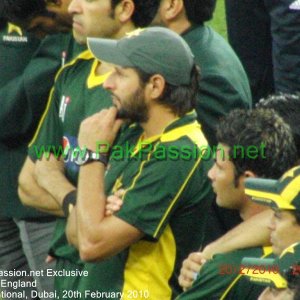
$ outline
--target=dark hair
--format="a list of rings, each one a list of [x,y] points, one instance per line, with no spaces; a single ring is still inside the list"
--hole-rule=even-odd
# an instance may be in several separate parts
[[[191,71],[191,83],[188,85],[183,85],[177,86],[170,84],[166,82],[165,88],[162,94],[158,100],[160,104],[170,108],[174,114],[180,117],[184,115],[188,112],[195,108],[196,102],[196,95],[199,88],[199,84],[200,70],[198,66],[194,65]],[[139,69],[135,68],[140,78],[140,79],[143,87],[147,83],[153,74],[148,74]]]
[[[275,94],[262,99],[257,103],[256,107],[267,108],[271,108],[275,110],[284,120],[288,124],[289,124],[293,135],[298,155],[298,159],[300,159],[300,128],[299,124],[300,116],[300,94],[292,94],[281,93]]]
[[[187,17],[189,21],[193,24],[203,24],[203,23],[212,19],[216,4],[216,0],[184,0],[184,5]]]
[[[15,23],[22,23],[39,14],[46,11],[46,5],[44,0],[1,0],[0,13],[0,17],[4,17],[7,21]]]
[[[145,27],[149,25],[155,16],[158,10],[160,2],[160,0],[133,0],[135,7],[134,14],[133,12],[132,20],[135,26],[138,27]],[[111,0],[111,4],[113,9],[123,0]]]
[[[237,109],[232,111],[224,118],[220,122],[217,129],[217,141],[230,147],[229,156],[235,167],[236,171],[236,181],[247,170],[254,172],[258,177],[262,177],[278,179],[283,173],[295,165],[297,160],[296,150],[292,135],[290,128],[274,110],[270,109],[261,109],[247,110]],[[258,151],[256,159],[242,153],[250,146],[254,146]]]

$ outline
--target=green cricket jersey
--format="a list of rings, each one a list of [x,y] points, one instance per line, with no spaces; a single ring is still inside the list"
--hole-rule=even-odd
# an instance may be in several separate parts
[[[106,194],[108,195],[121,188],[126,190],[123,200],[122,208],[115,215],[121,219],[142,231],[146,235],[143,239],[116,255],[99,263],[87,263],[84,268],[90,275],[81,279],[79,289],[83,294],[92,291],[100,293],[114,293],[119,300],[122,293],[122,299],[130,299],[133,293],[138,295],[138,299],[173,299],[181,290],[178,285],[178,276],[183,259],[192,251],[198,249],[202,242],[208,206],[211,205],[213,197],[210,183],[206,175],[211,165],[211,160],[199,154],[199,147],[207,146],[207,142],[196,119],[196,114],[192,112],[170,124],[165,130],[163,134],[147,141],[142,141],[142,129],[136,124],[123,131],[119,140],[113,148],[111,154],[105,181]],[[91,295],[85,294],[85,299],[92,299]]]
[[[0,132],[0,139],[13,139],[21,138],[27,143],[31,140],[41,116],[45,108],[50,91],[54,83],[54,79],[57,72],[64,64],[68,62],[84,50],[84,47],[78,44],[74,39],[71,33],[61,33],[46,36],[41,42],[38,48],[23,72],[16,72],[13,79],[0,88],[0,96],[2,107],[0,111],[0,126],[6,129]]]
[[[204,264],[199,273],[197,278],[190,289],[180,295],[176,300],[202,300],[213,299],[250,300],[257,299],[257,297],[262,291],[264,287],[253,284],[245,279],[242,273],[247,271],[245,269],[241,264],[241,262],[244,257],[269,257],[272,255],[272,251],[271,247],[258,248],[249,248],[235,251],[223,254],[218,254]]]
[[[0,82],[0,88],[1,88],[12,79],[13,79],[21,73],[29,62],[40,43],[40,40],[35,37],[31,34],[23,30],[19,27],[11,23],[7,23],[5,27],[1,29],[0,34],[0,47],[1,51],[0,60],[1,69]]]
[[[23,137],[16,141],[12,139],[0,140],[0,162],[1,166],[0,173],[0,188],[1,192],[0,197],[1,208],[0,213],[0,218],[20,217],[35,214],[35,210],[23,207],[17,195],[17,182],[18,174],[23,163],[26,153],[26,145],[22,149],[19,144],[22,144]],[[31,59],[35,51],[39,45],[40,41],[30,34],[13,24],[9,23],[0,31],[0,64],[1,68],[0,83],[0,89],[1,89],[22,72]],[[6,101],[6,95],[2,95],[1,100],[1,114],[5,111],[4,101]],[[6,124],[1,127],[1,133],[6,132]]]
[[[201,72],[200,89],[197,100],[196,109],[198,116],[198,120],[202,127],[204,133],[211,145],[215,145],[217,143],[215,135],[215,129],[219,119],[235,108],[250,108],[252,104],[250,88],[247,76],[238,58],[230,46],[221,36],[208,26],[198,26],[191,27],[187,32],[181,34],[190,47],[195,57],[195,61],[200,67]]]
[[[81,121],[93,114],[112,105],[111,96],[102,86],[102,84],[110,73],[100,76],[96,76],[95,71],[98,63],[89,51],[84,51],[71,62],[62,69],[57,76],[55,84],[50,94],[46,109],[34,138],[29,147],[29,154],[32,159],[38,159],[50,152],[59,156],[64,153],[66,176],[76,187],[79,168],[74,162],[72,156],[72,150],[79,146],[77,138]],[[58,263],[57,268],[67,270],[76,268],[80,269],[82,266],[77,249],[69,245],[66,239],[65,232],[66,218],[58,218],[54,235],[51,252],[57,259]],[[63,297],[62,290],[77,287],[77,278],[72,276],[70,277],[61,277],[55,278],[55,287],[60,293],[61,298]]]
[[[7,28],[1,32],[0,42],[1,52],[0,60],[5,60],[1,64],[0,95],[1,102],[0,119],[0,125],[3,129],[0,133],[0,152],[1,150],[0,162],[2,167],[0,171],[0,185],[1,193],[0,197],[1,209],[0,213],[1,217],[11,218],[12,217],[26,219],[35,218],[49,218],[49,215],[40,212],[35,209],[23,206],[20,201],[17,192],[17,179],[27,154],[27,145],[33,134],[33,129],[37,126],[37,121],[41,114],[42,109],[45,105],[50,90],[53,84],[55,75],[62,63],[62,53],[64,53],[64,60],[67,61],[77,53],[79,48],[74,41],[71,34],[57,34],[48,36],[43,39],[40,44],[29,35],[24,33],[19,27],[9,24]]]

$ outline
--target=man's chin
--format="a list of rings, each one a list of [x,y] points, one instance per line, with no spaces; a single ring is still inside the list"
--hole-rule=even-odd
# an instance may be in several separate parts
[[[84,35],[80,34],[76,31],[75,31],[73,27],[72,33],[73,31],[73,36],[76,42],[81,45],[86,45],[87,43],[87,37]]]

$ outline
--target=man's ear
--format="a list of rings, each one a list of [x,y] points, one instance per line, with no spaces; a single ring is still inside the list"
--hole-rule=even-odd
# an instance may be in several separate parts
[[[156,75],[151,76],[147,85],[146,89],[150,99],[158,99],[163,93],[165,88],[166,82],[163,76],[159,74],[154,74]]]
[[[164,8],[164,16],[166,20],[172,20],[176,18],[181,14],[184,9],[184,5],[183,0],[167,0],[166,6]]]
[[[135,6],[133,1],[131,0],[123,0],[116,6],[114,14],[116,19],[117,19],[122,23],[124,23],[131,19],[134,12]]]
[[[244,172],[245,179],[246,178],[257,177],[256,174],[251,171],[248,170]]]
[[[257,177],[256,174],[251,171],[248,170],[246,171],[239,177],[238,182],[239,180],[239,186],[241,183],[243,187],[244,186],[244,182],[246,180],[244,179]]]

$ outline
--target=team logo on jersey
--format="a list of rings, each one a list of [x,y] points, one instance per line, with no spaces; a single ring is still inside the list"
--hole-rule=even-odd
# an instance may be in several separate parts
[[[69,96],[62,96],[60,104],[59,114],[59,118],[64,122],[65,118],[65,115],[68,104],[72,101],[71,100]]]
[[[28,42],[28,40],[27,36],[23,36],[23,33],[21,28],[11,23],[8,23],[8,26],[7,35],[4,35],[3,37],[3,41],[8,42],[19,42],[24,43]]]
[[[71,136],[65,135],[67,136],[63,136],[62,142],[63,150],[63,157],[66,169],[68,173],[77,174],[79,171],[79,167],[74,163],[74,159],[76,155],[81,155],[81,153],[78,153],[79,147],[77,138],[73,136]]]

